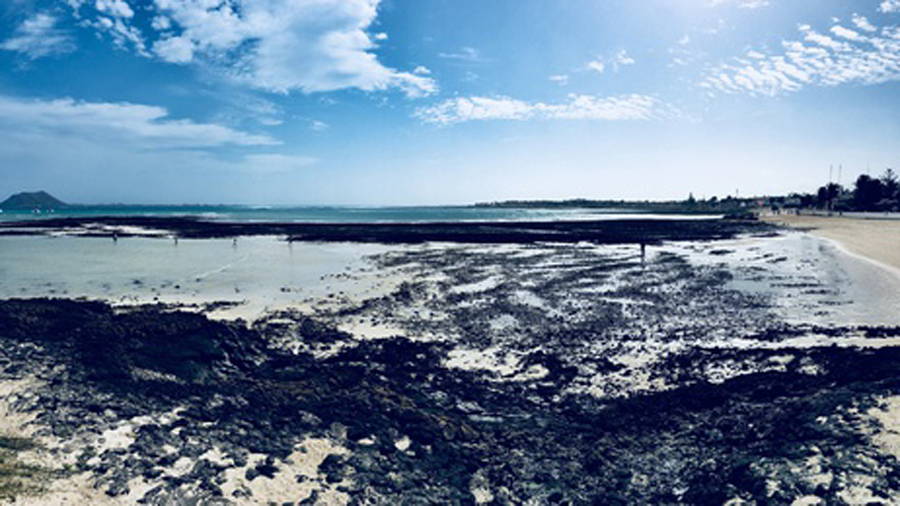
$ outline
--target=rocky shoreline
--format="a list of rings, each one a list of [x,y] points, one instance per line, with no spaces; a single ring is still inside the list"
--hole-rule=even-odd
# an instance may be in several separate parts
[[[31,469],[54,476],[32,484],[29,494],[51,494],[54,482],[77,481],[112,501],[151,503],[451,503],[686,503],[893,502],[900,499],[900,347],[900,328],[889,326],[830,326],[785,323],[768,295],[735,290],[730,281],[741,274],[762,277],[782,260],[761,254],[754,265],[693,264],[682,255],[662,250],[644,259],[631,247],[531,243],[496,245],[427,245],[380,254],[371,260],[381,269],[401,272],[407,279],[389,294],[358,301],[333,297],[305,313],[294,310],[273,312],[254,322],[216,320],[169,305],[114,307],[98,301],[51,299],[0,300],[0,379],[21,386],[0,396],[9,410],[30,415],[24,438],[41,446],[12,453],[24,462],[35,453],[45,455],[44,463]],[[798,297],[810,297],[830,288],[773,274],[771,280]],[[733,253],[710,242],[698,253],[717,260]],[[375,324],[394,329],[387,338],[367,338],[362,329]]]
[[[0,236],[60,234],[68,234],[92,237],[120,237],[169,235],[182,238],[201,239],[267,235],[285,236],[289,241],[362,242],[390,244],[417,244],[429,242],[445,242],[499,244],[544,242],[571,243],[586,241],[599,244],[639,243],[654,244],[669,240],[712,240],[730,238],[739,234],[771,232],[778,227],[753,220],[723,219],[636,219],[553,221],[394,223],[294,223],[213,221],[189,217],[109,216],[105,217],[76,217],[0,222]]]

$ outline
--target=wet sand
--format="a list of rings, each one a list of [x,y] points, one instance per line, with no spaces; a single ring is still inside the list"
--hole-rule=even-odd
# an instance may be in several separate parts
[[[801,215],[771,215],[762,217],[764,221],[796,228],[809,229],[813,235],[835,241],[849,252],[866,258],[888,267],[895,273],[900,275],[900,220],[887,220]]]

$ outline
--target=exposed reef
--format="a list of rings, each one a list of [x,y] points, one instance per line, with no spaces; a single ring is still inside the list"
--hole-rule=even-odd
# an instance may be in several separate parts
[[[48,299],[0,300],[0,371],[3,381],[29,381],[29,387],[1,396],[13,410],[35,416],[29,423],[47,455],[68,465],[55,470],[63,481],[76,476],[113,498],[157,504],[194,500],[209,504],[255,500],[400,504],[415,503],[673,503],[706,504],[741,500],[758,502],[894,503],[900,499],[900,347],[900,328],[887,326],[824,326],[784,323],[766,293],[744,293],[729,285],[736,273],[724,264],[693,265],[681,255],[662,250],[642,259],[633,248],[562,244],[426,246],[402,248],[371,259],[381,270],[402,273],[407,278],[388,294],[356,301],[331,298],[305,314],[293,309],[271,313],[255,322],[219,321],[164,305],[115,308],[100,302]],[[825,289],[814,281],[781,277],[782,289],[799,296]],[[390,338],[370,339],[363,330],[374,321],[396,329]],[[710,258],[728,257],[728,249],[710,247]],[[762,266],[779,260],[760,253]]]
[[[749,220],[712,219],[708,220],[651,219],[581,221],[537,221],[426,223],[285,223],[212,221],[186,217],[80,217],[56,218],[0,223],[0,235],[37,235],[51,233],[66,233],[85,236],[127,236],[165,233],[186,238],[216,238],[261,235],[285,235],[290,241],[369,242],[389,244],[413,244],[430,242],[485,243],[491,244],[549,242],[575,243],[584,241],[601,244],[638,243],[653,244],[673,240],[712,240],[729,238],[746,233],[769,233],[776,229],[775,225]]]

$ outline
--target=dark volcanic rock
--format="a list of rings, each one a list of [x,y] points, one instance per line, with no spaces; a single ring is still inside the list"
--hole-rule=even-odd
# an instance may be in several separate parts
[[[567,392],[580,372],[566,353],[583,330],[573,324],[554,330],[544,322],[537,336],[545,346],[524,356],[522,367],[542,367],[547,373],[532,381],[507,381],[485,373],[443,367],[450,348],[446,342],[417,342],[404,338],[359,342],[327,325],[299,314],[289,327],[275,325],[292,317],[284,312],[251,328],[157,306],[116,309],[100,303],[59,300],[0,300],[0,355],[6,376],[26,370],[48,382],[31,408],[39,413],[39,423],[62,438],[87,430],[100,433],[136,416],[178,410],[179,416],[142,424],[128,446],[82,457],[78,468],[92,473],[107,495],[126,494],[129,480],[140,477],[158,480],[159,486],[146,495],[151,503],[239,500],[222,496],[222,474],[229,466],[200,457],[218,447],[240,467],[252,453],[269,456],[246,470],[246,480],[266,480],[284,471],[283,461],[301,438],[311,435],[333,437],[351,452],[327,456],[318,467],[322,486],[343,486],[354,501],[380,503],[473,503],[475,491],[500,503],[721,503],[736,498],[763,503],[788,503],[801,496],[815,495],[830,503],[841,503],[841,476],[864,476],[887,495],[900,489],[900,463],[875,451],[857,415],[900,389],[900,350],[837,348],[748,350],[689,347],[657,364],[653,373],[671,385],[662,391],[608,399]],[[285,351],[279,344],[290,333],[310,343],[344,345],[324,358]],[[709,382],[704,372],[725,363],[743,363],[750,372],[718,382]],[[833,478],[826,487],[795,469],[809,458],[821,459],[821,472]],[[595,370],[618,374],[623,366],[599,357],[590,364]],[[162,473],[184,457],[195,463],[177,477]],[[415,300],[424,295],[411,284],[400,288],[396,300]],[[753,366],[787,356],[785,368],[753,371]],[[618,317],[610,313],[598,321],[613,325]],[[478,343],[476,324],[466,342]],[[774,329],[765,340],[777,341]],[[890,329],[876,334],[889,338]]]
[[[777,229],[774,225],[752,220],[670,220],[638,219],[632,220],[508,222],[406,223],[284,223],[208,221],[190,217],[110,216],[106,217],[68,217],[3,223],[0,231],[1,235],[31,235],[66,229],[103,225],[113,227],[136,227],[168,231],[181,237],[194,238],[212,238],[263,235],[284,235],[291,241],[357,242],[395,244],[415,244],[429,242],[479,243],[485,244],[534,243],[538,242],[615,244],[630,243],[657,244],[663,241],[682,240],[714,240],[730,238],[743,233],[766,233]]]

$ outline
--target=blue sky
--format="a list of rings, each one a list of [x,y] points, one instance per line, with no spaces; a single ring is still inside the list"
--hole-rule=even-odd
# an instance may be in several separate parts
[[[73,202],[306,204],[441,204],[524,198],[679,199],[688,196],[759,195],[811,190],[828,181],[829,167],[841,165],[845,185],[867,170],[876,175],[900,163],[900,0],[837,1],[729,0],[3,0],[0,11],[0,194],[40,188]]]

